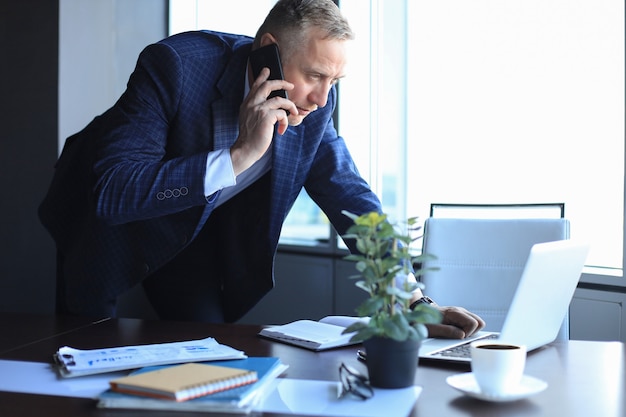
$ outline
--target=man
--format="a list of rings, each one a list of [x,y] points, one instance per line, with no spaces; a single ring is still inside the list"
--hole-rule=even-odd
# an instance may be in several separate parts
[[[160,318],[235,322],[273,287],[273,259],[284,219],[303,186],[342,235],[352,221],[341,213],[342,209],[358,214],[381,209],[380,203],[356,169],[342,138],[337,135],[331,117],[336,104],[335,83],[344,76],[346,42],[353,37],[350,27],[331,0],[279,0],[254,38],[213,32],[194,32],[176,35],[148,47],[141,53],[126,90],[115,105],[66,142],[49,191],[40,209],[40,218],[55,239],[58,249],[57,310],[77,314],[114,315],[117,297],[140,281]],[[247,61],[251,50],[272,43],[279,45],[286,80],[269,81],[267,68],[254,80]],[[464,337],[485,325],[477,316],[458,308],[442,308],[447,326],[437,326],[432,333]],[[285,89],[290,97],[267,99],[271,91]]]

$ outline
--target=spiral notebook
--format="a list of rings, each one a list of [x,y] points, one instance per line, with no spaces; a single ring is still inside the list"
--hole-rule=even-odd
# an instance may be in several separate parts
[[[253,383],[257,381],[257,371],[197,363],[188,363],[124,377],[110,381],[111,389],[117,392],[180,401],[185,401],[191,399]]]

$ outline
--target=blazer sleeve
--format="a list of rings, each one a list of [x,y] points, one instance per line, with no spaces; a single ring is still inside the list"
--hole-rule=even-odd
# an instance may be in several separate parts
[[[305,185],[306,190],[311,197],[326,214],[341,237],[352,224],[352,220],[342,214],[343,210],[360,215],[371,211],[379,212],[382,210],[380,201],[360,174],[342,137],[338,135],[331,117],[327,123],[325,130]],[[329,104],[334,106],[336,102],[336,95],[333,88],[330,98]],[[345,241],[349,248],[354,252],[355,248],[352,242]]]
[[[131,76],[126,90],[120,99],[101,120],[102,132],[96,139],[96,161],[94,168],[96,177],[95,192],[96,211],[98,216],[109,224],[118,224],[158,217],[182,211],[191,207],[206,204],[203,182],[207,155],[206,151],[191,153],[175,153],[177,138],[170,135],[168,126],[178,111],[183,89],[191,86],[183,84],[187,75],[181,58],[170,45],[159,43],[147,47],[139,57],[136,69]]]

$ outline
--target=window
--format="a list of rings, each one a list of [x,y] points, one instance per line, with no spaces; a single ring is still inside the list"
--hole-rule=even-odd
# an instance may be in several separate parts
[[[353,26],[363,23],[370,31],[357,27],[358,36],[369,39],[369,52],[360,51],[357,58],[371,61],[357,65],[361,86],[369,85],[369,92],[360,92],[361,98],[347,105],[348,94],[342,94],[340,104],[341,133],[369,139],[369,153],[354,152],[355,147],[368,148],[361,143],[349,143],[359,166],[363,167],[390,214],[428,217],[430,203],[565,203],[565,216],[572,221],[572,238],[587,240],[593,245],[586,269],[598,275],[586,277],[593,282],[617,284],[615,277],[622,277],[624,214],[624,3],[607,0],[544,0],[540,1],[518,0],[450,0],[439,2],[421,0],[371,1],[341,0],[341,5]],[[366,101],[369,93],[370,110],[367,114],[353,110]],[[363,120],[372,120],[363,128]],[[344,92],[349,79],[341,86]]]
[[[169,34],[173,34],[191,30],[210,30],[247,35],[253,37],[271,8],[275,4],[275,0],[230,0],[226,2],[220,2],[218,6],[216,0],[169,0]],[[246,13],[241,13],[244,9]]]
[[[589,241],[592,247],[587,265],[601,268],[600,273],[621,275],[623,266],[624,172],[624,3],[607,0],[545,0],[467,1],[458,0],[442,2],[407,1],[409,65],[409,113],[413,115],[408,131],[408,153],[419,162],[411,165],[408,174],[410,189],[418,191],[409,203],[410,210],[421,212],[432,202],[503,203],[565,202],[565,215],[572,223],[571,237]]]

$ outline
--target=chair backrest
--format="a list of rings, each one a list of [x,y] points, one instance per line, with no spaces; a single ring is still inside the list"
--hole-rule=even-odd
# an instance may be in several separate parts
[[[433,255],[438,259],[424,263],[425,267],[436,266],[439,270],[427,273],[420,278],[426,287],[425,292],[439,304],[461,306],[480,315],[486,322],[486,330],[500,332],[532,245],[538,243],[569,239],[569,221],[563,218],[545,219],[511,219],[441,218],[430,217],[425,221],[422,252]],[[569,315],[567,315],[557,339],[562,340],[569,339]]]
[[[565,218],[565,203],[524,203],[502,204],[466,204],[444,203],[432,203],[430,206],[430,217],[469,218]]]

